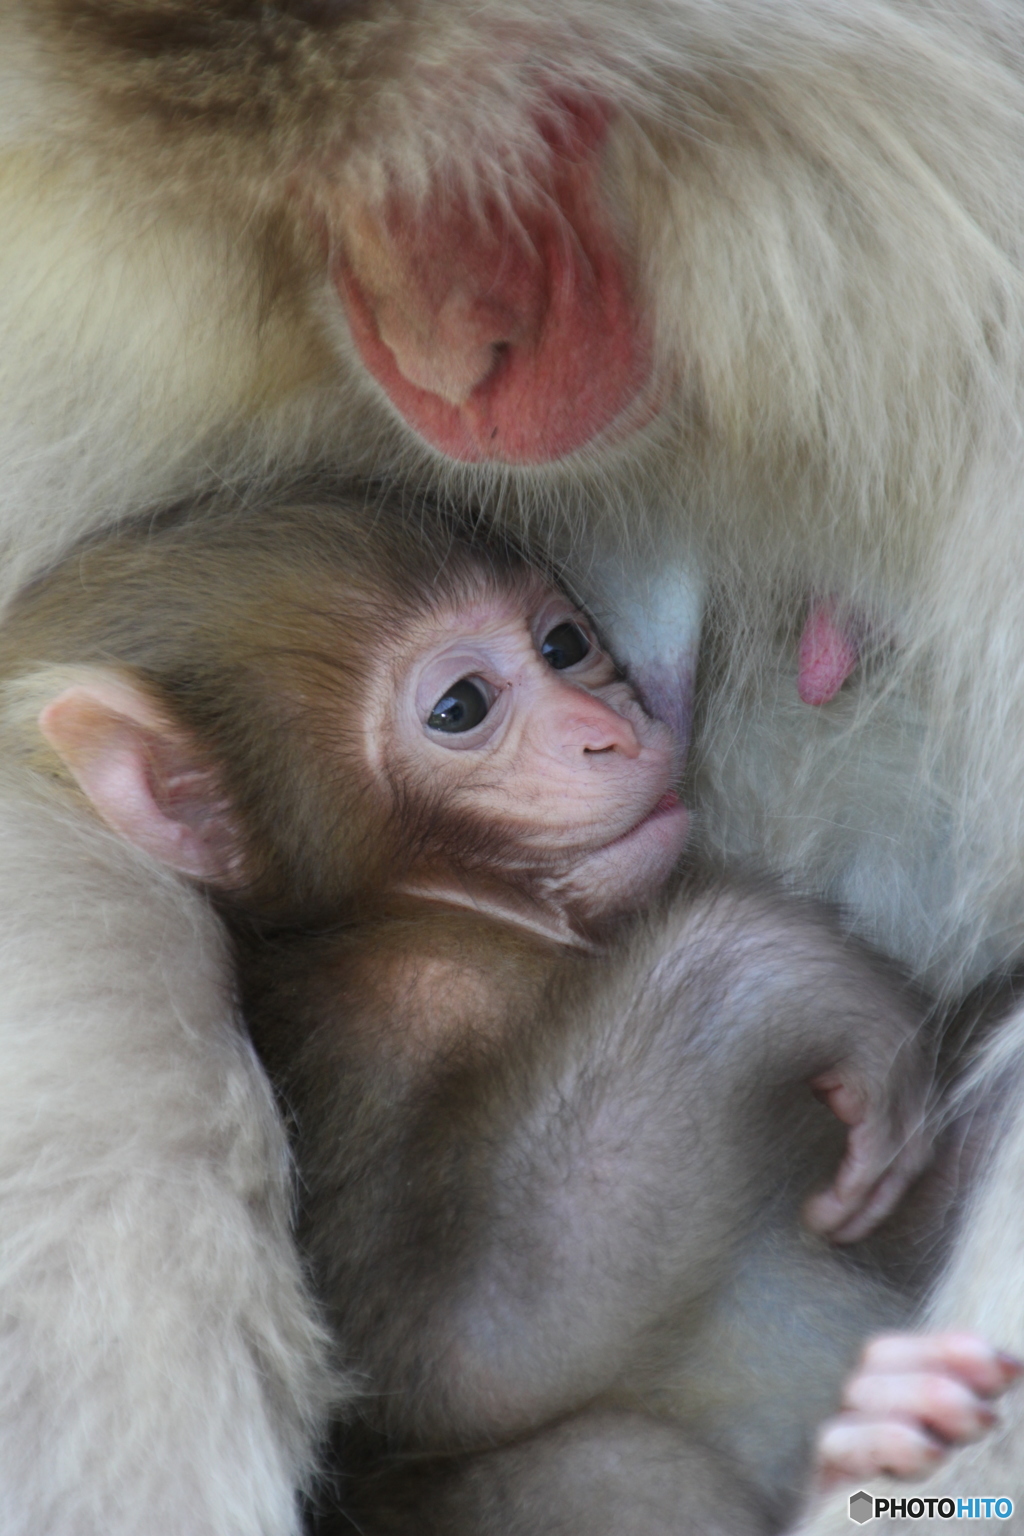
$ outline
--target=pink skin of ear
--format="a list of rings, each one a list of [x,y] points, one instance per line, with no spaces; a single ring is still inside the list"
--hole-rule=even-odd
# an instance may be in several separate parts
[[[43,708],[37,720],[41,733],[65,763],[101,820],[127,842],[177,873],[214,884],[232,884],[231,838],[225,815],[215,800],[211,773],[193,759],[187,741],[156,709],[144,693],[113,677],[98,677],[69,688]]]
[[[798,694],[803,703],[820,707],[832,700],[855,669],[859,660],[859,647],[836,621],[834,604],[826,600],[813,602],[799,642],[798,657]]]

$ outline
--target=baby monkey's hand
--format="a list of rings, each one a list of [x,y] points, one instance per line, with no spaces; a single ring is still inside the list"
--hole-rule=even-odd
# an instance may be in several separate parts
[[[981,1438],[998,1420],[991,1404],[1023,1372],[1023,1363],[995,1349],[979,1337],[966,1333],[880,1335],[869,1342],[842,1393],[842,1412],[820,1428],[816,1451],[817,1490],[824,1493],[840,1484],[883,1474],[903,1478],[923,1477],[955,1447]]]
[[[832,1185],[808,1200],[803,1215],[808,1226],[841,1245],[864,1239],[896,1206],[907,1189],[932,1158],[932,1136],[927,1114],[927,1092],[931,1073],[925,1065],[909,1077],[905,1092],[891,1100],[867,1075],[857,1073],[849,1064],[816,1078],[811,1085],[816,1094],[850,1130],[845,1153]]]

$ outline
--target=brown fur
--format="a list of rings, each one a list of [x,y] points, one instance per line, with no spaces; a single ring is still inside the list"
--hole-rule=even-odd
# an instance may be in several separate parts
[[[457,909],[443,892],[502,890],[512,846],[470,817],[445,817],[435,787],[406,786],[395,816],[365,763],[365,714],[379,649],[397,643],[415,613],[493,590],[529,591],[524,564],[507,548],[420,534],[382,507],[371,525],[345,505],[204,510],[88,546],[22,596],[8,618],[1,655],[10,731],[26,743],[35,770],[61,777],[61,763],[40,753],[34,724],[41,700],[100,668],[140,682],[212,780],[199,793],[238,810],[241,878],[214,892],[238,945],[244,1009],[296,1133],[301,1236],[348,1375],[362,1385],[358,1415],[342,1415],[346,1465],[362,1471],[342,1501],[371,1529],[515,1532],[517,1517],[486,1513],[492,1499],[545,1497],[566,1529],[617,1532],[623,1501],[646,1502],[649,1532],[672,1531],[681,1515],[737,1533],[774,1529],[795,1505],[808,1469],[809,1441],[865,1333],[906,1314],[908,1289],[869,1252],[847,1257],[800,1230],[799,1205],[835,1164],[837,1129],[807,1089],[825,1070],[847,1065],[883,1112],[895,1144],[915,1131],[930,1079],[924,1008],[888,969],[840,938],[827,919],[773,894],[712,884],[681,891],[657,914],[588,944],[558,941],[505,916]],[[584,1470],[592,1456],[620,1457],[605,1516],[580,1515]],[[440,895],[402,894],[411,868]],[[769,1341],[762,1336],[765,1307],[780,1319]],[[407,1478],[407,1456],[436,1458]],[[161,752],[151,756],[159,800]]]
[[[667,647],[651,609],[675,560],[699,564],[709,583],[711,630],[694,773],[708,843],[839,900],[858,929],[950,996],[1018,961],[1023,938],[1021,782],[1024,752],[1020,543],[1024,48],[1016,7],[971,0],[951,9],[900,0],[692,5],[685,0],[448,0],[428,5],[53,4],[6,0],[0,8],[0,208],[0,365],[3,583],[8,593],[80,535],[152,500],[321,463],[481,498],[500,514],[545,529],[613,620],[639,605],[642,634],[622,647],[642,667]],[[563,95],[611,105],[597,187],[655,340],[661,411],[618,447],[594,443],[556,465],[446,464],[405,427],[358,362],[324,260],[396,185],[414,208],[443,187],[482,213],[551,187],[551,145],[537,118]],[[1024,1320],[1014,1162],[986,1193],[944,1306],[1021,1349]],[[795,698],[795,644],[807,602],[822,593],[868,626],[861,667],[843,694],[818,711]],[[964,1279],[991,1231],[1006,1259]],[[1024,1465],[1015,1430],[1005,1456],[1010,1488]],[[992,1052],[992,1083],[1006,1075],[1006,1057]]]
[[[614,1535],[628,1511],[653,1536],[689,1526],[735,1533],[775,1530],[798,1502],[809,1474],[809,1445],[865,1332],[906,1316],[907,1296],[868,1256],[844,1255],[798,1231],[800,1198],[828,1169],[836,1144],[801,1086],[844,1031],[882,1047],[875,1069],[886,1072],[899,996],[862,956],[840,945],[821,919],[755,893],[715,888],[680,894],[663,917],[622,936],[598,959],[564,951],[490,920],[404,900],[386,917],[331,934],[243,946],[242,973],[247,1016],[293,1126],[303,1192],[299,1230],[345,1360],[366,1386],[357,1423],[338,1432],[344,1515],[324,1513],[318,1529],[454,1533],[526,1533],[540,1500],[547,1529]],[[762,1308],[774,1316],[771,1343],[762,1336]]]

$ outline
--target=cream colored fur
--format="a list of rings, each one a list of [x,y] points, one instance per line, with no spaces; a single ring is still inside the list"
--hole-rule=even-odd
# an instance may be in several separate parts
[[[200,896],[125,851],[114,838],[6,775],[0,823],[0,1527],[5,1536],[221,1536],[278,1536],[297,1531],[296,1489],[306,1481],[330,1389],[320,1331],[290,1238],[291,1175],[285,1143],[266,1082],[235,1016],[226,957],[217,925]]]
[[[305,120],[299,96],[260,134],[206,141],[202,124],[173,132],[140,106],[133,123],[105,97],[103,70],[71,55],[47,4],[4,0],[0,7],[0,509],[6,593],[80,534],[145,502],[234,478],[258,484],[280,470],[319,464],[480,495],[501,514],[548,534],[585,588],[612,565],[696,564],[707,583],[716,657],[695,760],[694,790],[706,843],[732,856],[764,858],[791,879],[844,900],[854,924],[951,996],[1024,950],[1024,11],[1010,0],[719,0],[456,0],[382,13],[383,60],[353,122],[314,46],[308,64],[325,120]],[[666,392],[663,414],[626,446],[524,474],[445,466],[407,434],[359,368],[321,269],[301,240],[266,258],[268,210],[286,219],[295,168],[321,166],[323,203],[343,218],[347,187],[381,189],[390,174],[421,190],[432,170],[504,192],[536,143],[529,110],[553,78],[602,92],[621,108],[606,157],[606,182],[653,311]],[[209,1416],[223,1402],[226,1425],[251,1404],[227,1342],[201,1354],[220,1386],[208,1395],[177,1344],[151,1376],[129,1364],[94,1394],[95,1323],[123,1311],[130,1334],[152,1336],[147,1316],[170,1182],[154,1173],[144,1206],[137,1263],[75,1262],[81,1310],[40,1307],[38,1373],[27,1350],[5,1420],[27,1457],[20,1532],[117,1530],[85,1505],[135,1497],[154,1531],[288,1530],[287,1467],[302,1414],[240,1464],[215,1452]],[[11,878],[2,996],[46,995],[46,1021],[77,1007],[83,965],[123,988],[74,1039],[83,1063],[67,1094],[94,1129],[61,1133],[69,1171],[137,1186],[146,1168],[178,1171],[178,1130],[202,1137],[218,1099],[180,1098],[192,1071],[137,1075],[154,1112],[118,1131],[133,1101],[108,1085],[132,1069],[135,1027],[150,1026],[157,1064],[223,1005],[192,964],[163,966],[156,1012],[143,1003],[165,888],[127,905],[121,930],[94,894],[84,905],[58,896],[71,833],[38,832],[17,806],[11,824],[26,861]],[[1021,1348],[1024,1313],[1021,1117],[1010,1123],[937,1312]],[[802,607],[812,593],[837,596],[869,626],[864,664],[850,691],[819,712],[796,701],[793,656]],[[34,1143],[53,1099],[40,1087],[41,1112],[17,1089],[10,1155],[27,1249],[78,1240],[61,1179],[37,1195]],[[941,1486],[1024,1497],[1024,1423],[1008,1439],[956,1457]],[[218,1266],[183,1239],[194,1299],[165,1337],[219,1337]],[[80,1482],[73,1427],[96,1411],[146,1426],[114,1438],[134,1451]],[[71,1059],[47,1022],[39,1048],[11,1014],[19,1077]],[[240,1233],[246,1200],[215,1181],[187,1209],[209,1237],[222,1195]],[[278,1226],[279,1258],[227,1266],[240,1287],[269,1291],[288,1251]],[[182,1514],[193,1455],[212,1480],[207,1525]],[[229,1513],[265,1464],[275,1490],[253,1494],[264,1528]],[[0,1289],[4,1310],[47,1291],[29,1267]],[[82,867],[97,893],[122,888],[90,854]],[[312,1357],[299,1327],[284,1360],[300,1377]],[[1019,1060],[1017,1024],[1004,1037],[994,1079]],[[265,1123],[254,1077],[239,1135]],[[218,1049],[199,1043],[187,1060],[216,1077]],[[78,1527],[56,1514],[59,1488],[79,1498]],[[30,1441],[22,1402],[42,1403]]]
[[[728,652],[702,736],[700,792],[711,842],[733,854],[762,855],[847,902],[861,927],[953,992],[1020,952],[1023,831],[1016,790],[1024,757],[1024,627],[1020,544],[1024,197],[1024,25],[1017,7],[973,0],[942,10],[923,4],[638,0],[638,4],[459,0],[376,24],[392,51],[354,126],[340,89],[335,121],[285,121],[251,144],[251,179],[237,177],[238,144],[223,152],[198,129],[162,137],[143,111],[136,126],[106,112],[101,73],[62,71],[58,35],[27,26],[25,6],[4,0],[0,86],[12,104],[1,121],[0,394],[5,589],[64,547],[71,536],[151,499],[321,463],[474,493],[552,535],[586,588],[596,546],[601,571],[627,547],[637,562],[696,561],[709,582]],[[582,452],[571,464],[521,473],[447,467],[405,433],[358,366],[320,264],[300,238],[267,254],[267,218],[290,216],[289,178],[333,135],[317,195],[343,222],[349,186],[382,184],[385,171],[419,189],[430,169],[508,187],[536,135],[528,116],[546,67],[622,104],[605,164],[608,193],[636,247],[666,382],[662,417],[619,450]],[[838,595],[869,621],[878,664],[828,727],[772,692],[791,655],[799,608],[813,590]],[[849,815],[858,823],[853,869],[845,851]]]

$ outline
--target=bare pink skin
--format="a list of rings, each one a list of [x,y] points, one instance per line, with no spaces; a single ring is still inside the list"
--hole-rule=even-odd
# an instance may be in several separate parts
[[[980,1439],[998,1420],[992,1404],[1024,1371],[1023,1363],[999,1351],[978,1336],[965,1333],[882,1335],[870,1341],[843,1392],[841,1413],[821,1426],[816,1447],[817,1483],[821,1492],[874,1476],[923,1477],[956,1447]]]
[[[637,405],[651,375],[651,340],[635,301],[629,265],[601,207],[598,191],[599,160],[609,115],[599,104],[552,101],[551,122],[540,125],[550,154],[510,206],[494,198],[472,210],[464,193],[440,189],[416,209],[395,194],[378,210],[350,219],[345,245],[331,255],[331,270],[361,359],[405,420],[432,446],[456,461],[538,464],[566,457],[622,419],[634,427],[650,413]]]
[[[803,703],[820,707],[832,700],[855,669],[859,660],[858,644],[836,621],[833,603],[825,600],[813,602],[799,642],[798,657],[798,694]]]
[[[554,928],[560,931],[566,909],[588,917],[633,909],[660,889],[676,864],[686,838],[688,815],[673,791],[680,758],[670,728],[649,716],[596,638],[589,623],[566,598],[539,579],[532,596],[482,594],[479,602],[416,624],[407,641],[408,662],[400,666],[395,695],[382,692],[381,709],[369,727],[370,764],[384,776],[390,763],[407,783],[443,784],[450,801],[476,817],[512,831],[520,853],[516,866],[531,875]],[[487,717],[474,729],[455,736],[432,731],[425,724],[434,703],[461,677],[476,680],[493,698]],[[589,640],[588,654],[573,667],[555,671],[540,652],[546,634],[566,622],[575,624]]]

